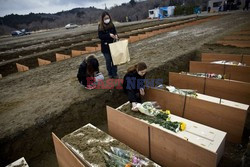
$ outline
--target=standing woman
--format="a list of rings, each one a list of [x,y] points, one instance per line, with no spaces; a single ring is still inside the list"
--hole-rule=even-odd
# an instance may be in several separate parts
[[[98,35],[101,41],[101,50],[105,58],[106,62],[106,67],[110,78],[118,78],[117,71],[117,66],[113,65],[112,59],[109,47],[109,44],[114,42],[114,41],[118,39],[116,29],[108,12],[103,12],[102,14],[100,23],[98,27]]]

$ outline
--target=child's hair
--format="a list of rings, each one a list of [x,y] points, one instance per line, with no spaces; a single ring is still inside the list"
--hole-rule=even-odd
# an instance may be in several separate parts
[[[135,70],[140,71],[147,69],[147,65],[143,62],[139,62],[139,63],[133,66],[128,68],[127,72],[137,71]]]
[[[87,74],[90,74],[88,75],[93,76],[95,72],[99,72],[99,63],[94,54],[90,54],[92,55],[87,56],[85,60],[87,64]]]
[[[109,13],[105,11],[104,11],[101,16],[101,18],[99,26],[99,30],[102,30],[103,31],[111,28],[115,26],[114,25],[112,21],[112,19]],[[104,20],[103,20],[106,15],[108,15],[110,19],[110,23],[106,25],[104,22]]]

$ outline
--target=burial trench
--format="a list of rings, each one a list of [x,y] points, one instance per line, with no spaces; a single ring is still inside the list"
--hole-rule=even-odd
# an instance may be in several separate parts
[[[57,43],[56,42],[52,44],[45,47],[37,47],[29,49],[24,49],[17,53],[4,53],[0,54],[1,59],[0,66],[1,75],[4,77],[10,74],[18,72],[16,65],[16,63],[26,66],[29,70],[38,67],[39,67],[38,58],[46,60],[52,62],[56,62],[55,54],[60,53],[68,55],[71,55],[71,50],[84,50],[84,47],[96,47],[100,42],[96,37],[96,32],[91,31],[86,34],[79,37],[75,37],[70,40],[65,40],[61,42]],[[131,36],[135,36],[158,30],[167,29],[165,28],[173,29],[177,29],[177,27],[189,26],[194,24],[198,24],[202,22],[207,21],[218,18],[220,16],[204,16],[197,18],[180,19],[177,21],[153,21],[152,23],[148,23],[144,25],[139,24],[131,27],[126,26],[117,28],[121,38],[127,38]]]
[[[0,108],[6,113],[17,112],[17,114],[6,114],[1,113],[0,118],[1,126],[5,126],[0,130],[2,135],[0,139],[0,166],[5,165],[17,159],[23,155],[29,163],[34,164],[35,160],[44,153],[54,151],[51,136],[52,132],[61,137],[90,122],[97,126],[106,125],[106,119],[105,106],[109,105],[113,107],[117,107],[127,101],[126,97],[121,90],[98,90],[88,91],[80,89],[76,79],[73,79],[77,70],[77,66],[81,61],[83,57],[76,57],[56,64],[31,71],[26,72],[22,76],[18,75],[13,75],[6,79],[1,80],[0,87],[8,89],[7,93],[12,91],[17,94],[17,98],[23,95],[28,95],[28,100],[22,103],[26,104],[18,104],[17,107],[12,108],[10,101],[14,99],[7,95],[7,100],[2,100],[5,94],[1,88],[0,93],[1,104],[5,104],[5,106]],[[220,22],[224,18],[220,18],[218,21],[214,20],[213,23],[206,23],[192,27],[188,27],[183,30],[179,30],[177,34],[171,32],[155,36],[149,39],[137,42],[130,46],[131,62],[119,68],[119,75],[124,75],[127,67],[134,64],[139,61],[145,61],[149,67],[147,78],[163,78],[167,85],[169,71],[188,71],[189,60],[198,60],[199,50],[201,46],[215,38],[214,32],[217,32],[220,36],[228,32],[221,29],[228,26],[227,18],[224,23]],[[46,87],[53,85],[60,87],[53,91],[54,87],[48,90],[48,92],[42,89],[31,89],[34,87],[41,86],[43,83],[32,83],[29,88],[25,80],[31,77],[35,78],[41,77],[41,81],[44,77],[48,77],[43,73],[50,71],[52,76],[57,73],[64,74],[61,70],[66,67],[70,67],[68,73],[61,79],[59,84],[57,77],[53,82],[45,83]],[[27,104],[33,102],[31,96],[27,91],[31,91],[36,90],[37,97],[33,100],[41,100],[41,104],[36,106],[32,106],[34,111],[38,113],[37,118],[28,118],[31,111],[21,112],[28,109]],[[101,65],[101,71],[105,71],[105,66],[102,58],[99,53],[97,54]],[[203,31],[202,34],[199,30],[208,26],[214,26],[212,31]],[[20,86],[16,85],[16,79],[21,79]],[[57,94],[58,89],[61,93],[52,97],[47,95]],[[58,107],[55,103],[62,102],[62,107]],[[19,119],[20,114],[24,114],[25,119]],[[22,86],[28,89],[16,91]],[[52,111],[43,113],[40,112],[47,109]],[[46,99],[40,94],[46,92]],[[233,29],[244,24],[240,24],[231,28]],[[43,103],[52,103],[47,105],[43,106]],[[35,163],[35,166],[44,165]],[[70,98],[74,99],[71,101],[67,100]],[[18,108],[22,110],[18,113]],[[195,36],[198,32],[199,36]],[[177,41],[185,41],[181,43]],[[19,105],[23,105],[22,109]],[[57,96],[58,100],[54,99]],[[71,93],[74,95],[67,95]],[[50,108],[57,108],[54,110]],[[6,128],[13,126],[13,128]],[[12,87],[17,86],[17,88]]]

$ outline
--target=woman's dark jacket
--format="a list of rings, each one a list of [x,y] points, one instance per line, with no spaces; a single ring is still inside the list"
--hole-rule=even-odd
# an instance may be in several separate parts
[[[140,90],[140,88],[144,88],[145,84],[145,74],[144,76],[140,76],[135,69],[134,71],[130,72],[129,72],[124,76],[123,83],[123,89],[128,96],[128,100],[132,103],[132,102],[136,102],[141,103]]]
[[[112,28],[101,30],[100,25],[98,27],[98,36],[101,41],[101,49],[102,53],[106,53],[110,54],[109,44],[114,42],[114,40],[111,36],[110,38],[110,33],[115,34],[113,35],[117,35],[116,29],[115,26],[110,27]]]
[[[80,83],[85,86],[87,86],[87,77],[94,77],[87,74],[87,63],[85,59],[80,65],[78,71],[77,76],[79,83]],[[97,65],[99,68],[99,64],[97,59],[95,57],[92,61],[92,62],[94,61]],[[96,71],[97,73],[100,71]]]

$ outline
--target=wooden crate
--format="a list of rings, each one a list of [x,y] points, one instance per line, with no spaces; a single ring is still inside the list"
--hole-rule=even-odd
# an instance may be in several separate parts
[[[185,103],[185,98],[186,97],[175,94],[169,92],[164,90],[159,89],[147,88],[146,90],[145,88],[145,93],[144,100],[147,101],[156,101],[161,107],[164,110],[168,109],[168,110],[172,111],[173,114],[179,116],[183,116],[184,107]]]
[[[211,63],[207,62],[190,61],[190,67],[189,72],[192,73],[214,73],[224,75],[226,75],[226,78],[233,80],[236,80],[246,82],[250,82],[250,66],[236,66],[232,65],[216,64]]]
[[[158,126],[159,125],[150,125],[150,137],[151,145],[150,143],[151,153],[151,159],[163,166],[175,167],[176,166],[190,166],[188,167],[196,166],[213,167],[217,166],[223,154],[225,145],[225,141],[226,133],[203,125],[194,122],[189,120],[172,115],[171,118],[175,121],[181,121],[187,123],[187,128],[185,132],[175,133]]]
[[[24,72],[29,70],[29,67],[18,63],[16,63],[16,65],[18,72]]]
[[[230,80],[215,79],[211,78],[207,78],[192,76],[184,74],[174,73],[170,72],[169,75],[169,81],[170,85],[172,85],[178,88],[185,89],[189,89],[198,90],[204,87],[204,91],[202,92],[197,92],[207,95],[218,97],[224,99],[233,101],[245,104],[250,104],[250,83],[238,81]]]
[[[187,97],[186,100],[185,104],[184,117],[185,118],[195,121],[214,128],[227,132],[227,140],[228,140],[235,143],[241,143],[241,141],[246,120],[247,115],[247,111],[249,106],[241,103],[237,103],[230,101],[227,102],[222,104],[220,103],[221,99],[220,100],[219,98],[217,103],[214,99],[214,97],[203,95],[198,94],[198,98]],[[234,104],[232,106],[228,105],[228,103]],[[213,101],[210,101],[212,97]]]
[[[56,53],[56,61],[60,61],[65,60],[71,58],[71,56],[69,55],[62,54]]]
[[[172,72],[169,72],[169,85],[170,85],[183,89],[190,89],[197,90],[197,92],[204,94],[205,92],[205,78],[201,77],[195,77],[183,74],[176,73]]]
[[[145,98],[146,101],[156,101],[159,105],[163,105],[162,109],[169,109],[173,115],[177,115],[181,112],[182,114],[178,116],[180,116],[193,121],[221,130],[227,132],[227,139],[232,142],[236,143],[240,143],[242,136],[245,123],[249,106],[244,104],[226,100],[214,97],[201,94],[198,93],[197,98],[187,97],[180,95],[168,92],[167,90],[163,90],[152,88],[148,88],[150,89],[146,89],[146,93]],[[164,104],[165,100],[168,103]]]
[[[142,155],[135,151],[130,148],[104,132],[94,126],[90,124],[88,124],[67,135],[60,140],[56,135],[52,133],[52,135],[56,152],[57,159],[60,167],[84,167],[82,166],[89,167],[102,166],[106,166],[103,156],[99,149],[105,149],[105,150],[111,146],[118,147],[122,149],[125,149],[131,152],[149,162],[156,167],[160,167],[158,165]],[[104,160],[101,161],[95,162],[100,164],[95,164],[92,161],[92,159],[98,157]],[[83,151],[80,149],[83,145],[81,144],[89,145]],[[94,157],[89,157],[90,152],[95,152]],[[81,142],[76,144],[75,141],[79,141]],[[101,142],[95,142],[99,140]],[[95,135],[95,137],[92,136]],[[79,144],[79,146],[76,145]]]
[[[243,54],[229,54],[213,53],[202,53],[201,56],[201,61],[204,62],[210,62],[217,61],[221,60],[232,61],[242,62]]]
[[[38,58],[38,62],[39,66],[47,65],[51,63],[51,61],[42,59],[40,58]]]
[[[218,97],[220,98],[229,100],[245,104],[250,104],[250,83],[237,81],[229,80],[222,80],[218,79],[206,78],[206,83],[205,94],[212,96]]]
[[[250,82],[250,66],[237,66],[229,65],[225,65],[225,75],[230,77],[228,78],[232,80],[247,82]]]
[[[148,129],[148,133],[144,138],[140,138],[140,144],[150,142],[143,147],[148,147],[149,153],[152,160],[159,164],[163,166],[209,166],[209,167],[217,165],[223,154],[225,142],[226,133],[188,120],[171,114],[171,119],[174,121],[179,121],[187,123],[187,128],[184,132],[175,133],[169,130],[163,128],[155,124],[148,124],[146,121],[135,118],[122,112],[118,109],[114,109],[110,107],[107,107],[108,119],[108,125],[111,119],[113,119],[113,128],[108,130],[111,134],[113,130],[114,131],[123,131],[119,133],[126,133],[127,138],[126,140],[131,140],[130,138],[137,132],[136,138],[132,137],[134,139],[141,136],[140,135],[142,131],[143,135],[145,133],[143,129]],[[122,127],[129,127],[129,131],[124,132],[123,129],[125,128],[119,129]],[[145,126],[142,130],[136,124]],[[119,121],[121,120],[128,120],[125,122]]]
[[[243,64],[247,64],[245,65],[250,66],[250,55],[242,54],[229,54],[213,53],[202,53],[201,56],[201,61],[204,62],[209,62],[223,60],[230,61],[234,61],[241,62]]]
[[[86,167],[83,164],[69,149],[54,133],[52,133],[53,143],[54,141],[54,146],[59,167]]]
[[[225,66],[220,64],[215,64],[207,62],[191,61],[190,60],[189,68],[189,72],[192,73],[212,73],[219,74],[223,75],[225,72]]]
[[[149,148],[148,143],[149,145],[148,129],[149,131],[148,126],[146,123],[138,121],[133,117],[125,114],[121,112],[116,112],[119,110],[114,109],[111,107],[107,106],[107,112],[108,128],[109,134],[125,144],[139,152],[147,157],[149,157],[150,153],[149,152]],[[135,136],[137,137],[132,137]]]

